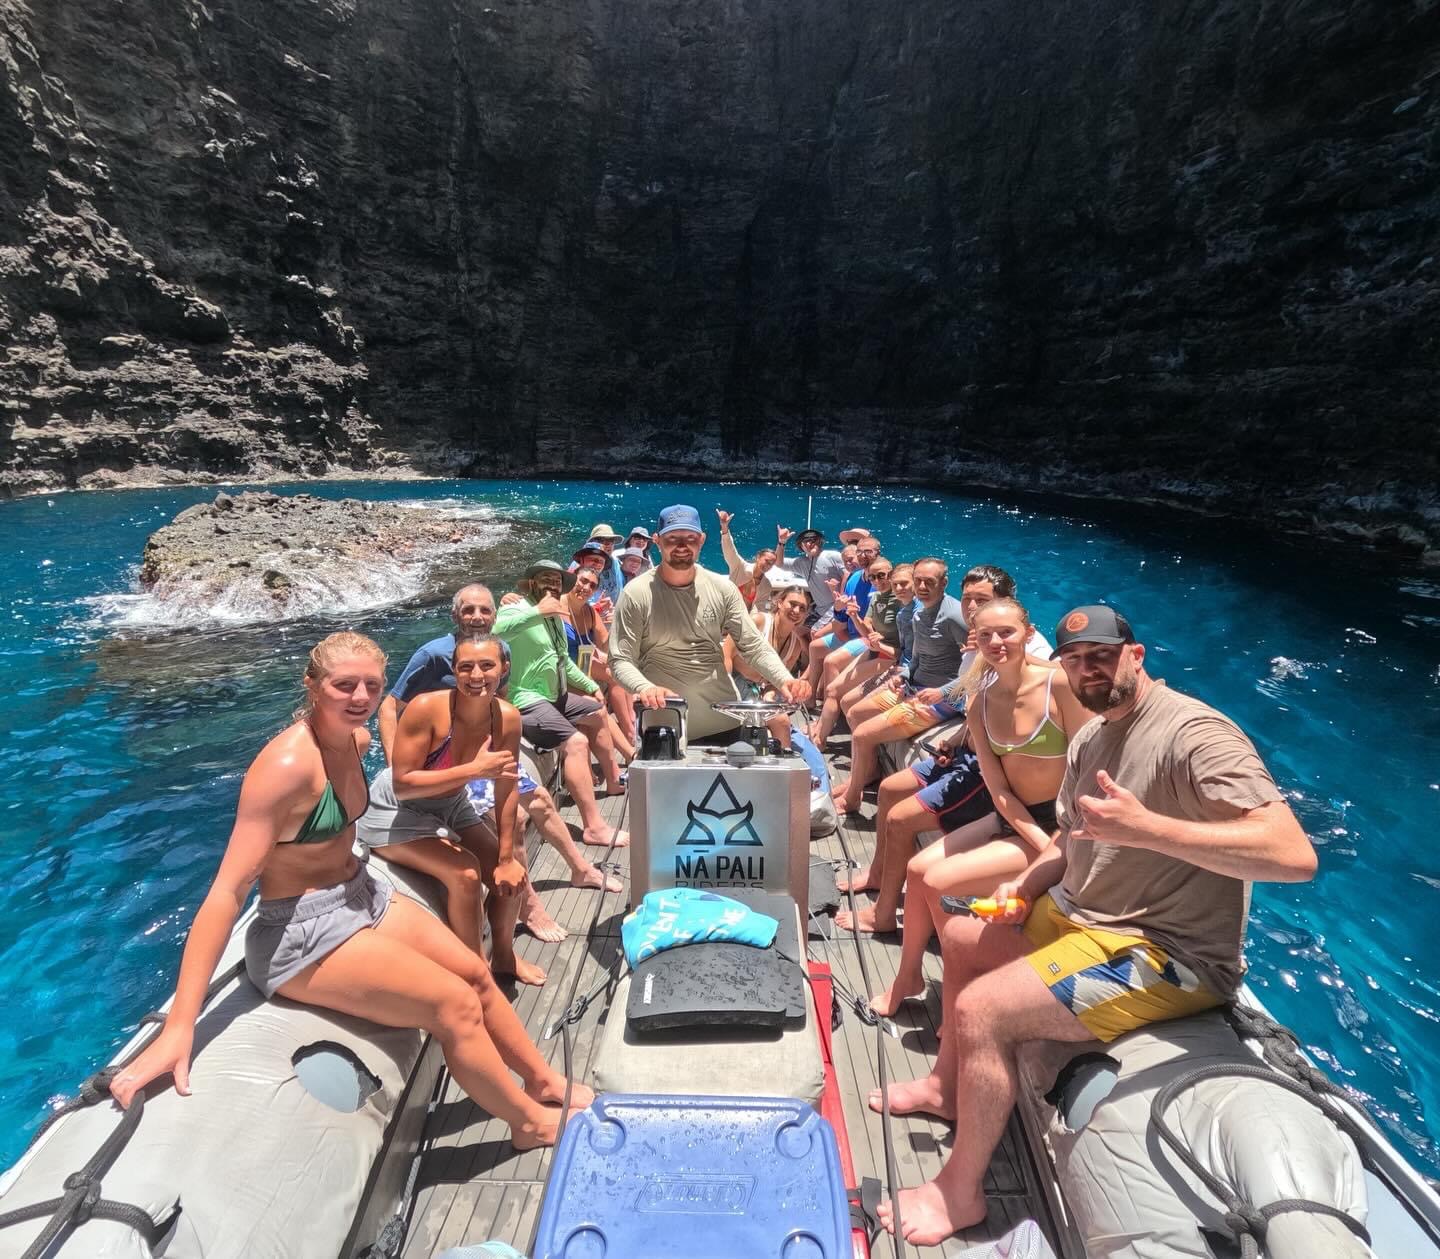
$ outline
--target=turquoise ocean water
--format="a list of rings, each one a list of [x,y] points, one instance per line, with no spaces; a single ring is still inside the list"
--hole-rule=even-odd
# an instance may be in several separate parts
[[[1017,575],[1021,595],[1047,634],[1069,605],[1105,600],[1125,609],[1149,649],[1152,672],[1230,713],[1252,736],[1320,850],[1320,875],[1311,885],[1256,887],[1250,933],[1251,983],[1336,1078],[1353,1090],[1421,1169],[1440,1171],[1440,934],[1440,862],[1434,846],[1440,801],[1440,574],[1406,570],[1365,554],[1258,537],[1242,525],[1104,509],[981,500],[920,490],[817,489],[815,523],[831,531],[864,522],[896,560],[935,551],[956,565],[997,561]],[[171,990],[184,934],[222,851],[244,767],[295,705],[304,653],[324,632],[350,625],[376,636],[391,654],[393,677],[416,645],[446,628],[445,608],[408,578],[334,593],[328,609],[287,624],[236,624],[234,609],[188,608],[189,625],[173,627],[131,585],[145,537],[182,507],[214,497],[199,489],[46,496],[0,505],[0,657],[11,695],[0,709],[0,1009],[0,1167],[18,1155],[47,1108],[95,1068]],[[483,505],[555,524],[575,546],[596,519],[625,531],[677,500],[735,511],[741,544],[773,543],[775,521],[803,526],[807,490],[782,486],[444,482],[305,485],[319,496],[443,500],[450,511]],[[723,568],[713,537],[703,562]]]

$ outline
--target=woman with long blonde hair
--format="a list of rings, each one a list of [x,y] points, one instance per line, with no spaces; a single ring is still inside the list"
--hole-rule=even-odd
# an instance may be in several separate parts
[[[1064,670],[1028,654],[1027,647],[1034,633],[1027,610],[1013,597],[1001,596],[980,607],[973,619],[977,655],[963,679],[967,700],[967,728],[994,811],[954,831],[917,854],[907,865],[901,957],[892,986],[870,1003],[876,1011],[892,1015],[904,999],[923,992],[922,963],[925,949],[941,915],[940,896],[987,895],[1025,869],[1031,859],[1050,845],[1058,828],[1054,806],[1064,774],[1068,742],[1094,716],[1076,699]]]
[[[115,1079],[110,1089],[123,1107],[152,1080],[171,1073],[178,1093],[188,1095],[194,1032],[211,977],[254,882],[260,880],[260,905],[246,936],[246,971],[261,992],[394,1026],[423,1028],[438,1039],[452,1074],[474,1101],[508,1124],[517,1150],[553,1143],[565,1081],[536,1050],[484,961],[422,907],[376,880],[352,852],[355,821],[370,805],[362,758],[370,740],[366,726],[385,692],[385,656],[373,641],[357,633],[330,634],[310,654],[304,677],[306,701],[293,723],[268,742],[245,773],[231,835],[214,881],[197,913],[183,952],[175,996],[160,1033]],[[591,1090],[575,1086],[571,1103],[587,1106]]]

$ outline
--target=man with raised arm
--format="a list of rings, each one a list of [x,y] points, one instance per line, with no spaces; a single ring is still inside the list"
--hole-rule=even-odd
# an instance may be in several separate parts
[[[660,565],[627,584],[615,608],[612,630],[610,665],[615,678],[646,707],[661,707],[671,693],[687,699],[687,733],[694,738],[734,728],[737,722],[710,709],[713,702],[734,699],[738,696],[725,665],[723,642],[728,633],[742,658],[790,702],[805,702],[810,687],[792,677],[775,651],[758,632],[735,585],[699,566],[698,557],[706,539],[696,508],[679,504],[662,510],[654,539],[662,554]]]
[[[1109,607],[1093,604],[1070,611],[1056,628],[1057,655],[1079,700],[1101,718],[1082,727],[1070,742],[1058,803],[1059,839],[994,896],[1013,905],[995,922],[956,917],[943,926],[944,1033],[933,1071],[924,1078],[890,1087],[891,1114],[929,1112],[954,1121],[958,1138],[936,1179],[900,1195],[905,1240],[930,1246],[985,1218],[982,1178],[1016,1100],[1016,1053],[1026,1041],[1108,1041],[1148,1023],[1195,1013],[1232,999],[1243,980],[1242,954],[1251,880],[1298,882],[1314,877],[1316,853],[1249,740],[1233,722],[1204,703],[1171,690],[1144,670],[1145,651],[1125,618]],[[893,1230],[891,1203],[879,1206],[881,1222]],[[869,1105],[881,1108],[877,1089]]]
[[[805,582],[811,595],[814,606],[806,625],[825,633],[831,626],[836,595],[848,575],[840,552],[824,548],[825,536],[820,530],[808,526],[797,535],[784,526],[777,526],[777,563]],[[797,557],[786,557],[785,548],[793,535],[802,554]]]

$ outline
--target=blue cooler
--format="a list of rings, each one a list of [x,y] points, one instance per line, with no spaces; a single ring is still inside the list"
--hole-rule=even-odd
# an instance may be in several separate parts
[[[609,1094],[569,1121],[554,1157],[540,1217],[534,1259],[824,1259],[850,1259],[851,1228],[838,1149],[832,1126],[806,1103],[790,1099]]]

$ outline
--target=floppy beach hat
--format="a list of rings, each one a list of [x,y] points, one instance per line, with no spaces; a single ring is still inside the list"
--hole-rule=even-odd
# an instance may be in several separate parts
[[[604,523],[597,523],[590,532],[589,541],[623,541],[624,537],[616,532],[612,527]]]
[[[622,562],[628,558],[634,558],[643,561],[646,557],[645,552],[639,548],[626,547],[613,553],[613,557],[618,561]]]
[[[648,541],[652,540],[651,534],[642,526],[635,526],[629,532],[627,538],[641,537]]]
[[[1055,649],[1049,658],[1056,659],[1065,645],[1078,642],[1105,644],[1122,644],[1136,641],[1132,627],[1126,618],[1116,610],[1104,605],[1085,605],[1072,610],[1063,617],[1057,625],[1055,633]]]
[[[772,593],[781,593],[796,589],[808,591],[808,585],[806,581],[787,570],[777,566],[769,571],[764,578],[768,583]]]

